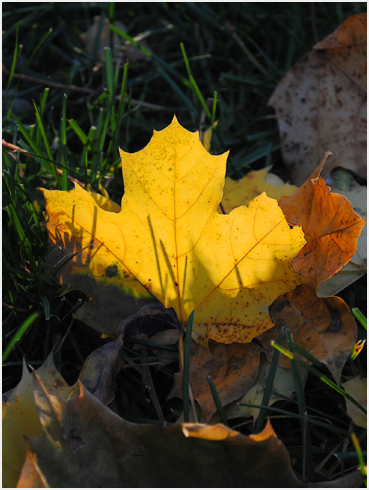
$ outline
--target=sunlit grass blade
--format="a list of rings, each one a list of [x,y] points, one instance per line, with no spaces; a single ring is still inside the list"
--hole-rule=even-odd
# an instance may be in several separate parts
[[[355,448],[359,462],[361,474],[363,475],[365,488],[367,485],[367,476],[366,465],[364,460],[362,451],[357,437],[355,433],[351,433],[351,438]]]
[[[31,315],[26,319],[18,330],[12,338],[5,350],[2,356],[2,361],[3,363],[12,351],[17,342],[19,341],[36,319],[40,315],[36,312]]]
[[[314,368],[296,356],[291,352],[287,349],[277,343],[272,340],[271,345],[275,348],[279,350],[279,351],[290,359],[294,359],[297,363],[304,367],[326,384],[340,394],[349,400],[363,412],[367,415],[367,410],[356,400],[352,397],[345,391],[329,379]]]
[[[54,177],[56,182],[59,184],[59,177],[57,173],[56,168],[53,161],[50,162],[48,158],[44,154],[40,147],[36,143],[32,137],[30,132],[28,132],[26,128],[19,119],[16,115],[12,114],[12,116],[18,124],[18,128],[24,137],[26,141],[27,145],[25,145],[23,141],[24,150],[28,151],[31,150],[33,151],[34,155],[32,155],[34,159]],[[22,146],[22,139],[20,142]],[[29,148],[26,146],[29,145]]]
[[[70,127],[75,133],[78,137],[84,146],[86,146],[88,142],[88,137],[75,120],[71,119],[69,119],[68,122],[70,126]]]
[[[353,315],[357,318],[361,325],[367,330],[367,319],[363,314],[358,308],[353,308],[352,311]]]
[[[119,101],[118,107],[118,111],[116,117],[115,125],[112,137],[112,145],[113,151],[118,145],[118,137],[120,129],[122,123],[122,119],[125,101],[127,81],[128,75],[128,63],[124,63],[123,72],[122,82]]]
[[[212,116],[203,96],[195,80],[191,74],[190,77],[191,84],[194,88],[194,90],[200,102],[208,117],[211,119]]]
[[[217,99],[217,91],[214,92],[213,104],[212,111],[211,123],[213,130],[214,128],[214,127],[216,119],[216,115]]]
[[[190,382],[190,369],[191,349],[192,333],[195,310],[191,314],[187,322],[186,335],[184,345],[183,371],[183,383],[182,390],[184,417],[184,422],[189,422],[189,416]]]
[[[182,53],[185,63],[188,75],[189,80],[189,84],[193,94],[193,98],[195,102],[196,100],[196,94],[194,85],[191,82],[191,77],[192,75],[189,62],[184,45],[183,43],[180,43],[180,45]]]
[[[279,359],[280,354],[278,350],[273,353],[273,356],[268,375],[263,395],[262,401],[262,405],[267,406],[269,405],[270,398],[272,391]],[[261,409],[255,426],[255,433],[260,433],[263,427],[267,411],[266,409]],[[282,327],[278,337],[278,343],[282,343],[285,327]]]
[[[213,380],[210,375],[207,377],[209,384],[210,390],[212,395],[215,406],[219,415],[221,421],[225,426],[229,427],[229,424],[224,412],[220,399],[219,395],[216,388]]]
[[[46,104],[46,103],[50,90],[49,88],[45,88],[42,95],[40,102],[40,116],[43,117]]]
[[[50,161],[53,161],[53,159],[48,140],[43,124],[41,116],[36,104],[34,103],[35,112],[39,130],[43,140],[48,157]]]

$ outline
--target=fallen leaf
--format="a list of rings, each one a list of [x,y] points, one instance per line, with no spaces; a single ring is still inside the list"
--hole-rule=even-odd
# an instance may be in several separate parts
[[[349,356],[357,338],[357,327],[356,322],[347,304],[340,297],[318,298],[313,289],[306,285],[302,285],[295,290],[280,297],[276,300],[270,309],[271,317],[277,326],[258,337],[266,352],[267,358],[271,361],[274,351],[270,344],[272,340],[277,341],[280,330],[284,325],[291,329],[293,341],[323,363],[330,370],[336,383],[340,386],[342,369]],[[289,368],[290,362],[288,358],[282,355],[279,358],[279,367]]]
[[[24,440],[24,436],[36,438],[41,434],[42,427],[37,414],[37,409],[34,400],[32,385],[32,376],[23,362],[23,372],[21,380],[6,403],[3,403],[2,418],[2,479],[3,487],[14,488],[19,477],[26,455],[26,445]]]
[[[119,332],[119,317],[125,309],[137,310],[135,302],[151,302],[153,294],[166,308],[174,308],[181,323],[185,326],[191,311],[196,310],[192,337],[200,344],[206,346],[210,338],[223,343],[246,342],[273,326],[269,316],[269,306],[277,297],[302,283],[300,276],[293,272],[290,262],[306,242],[300,227],[290,229],[276,200],[268,198],[264,193],[227,215],[219,215],[216,210],[222,198],[227,154],[216,156],[210,155],[201,144],[198,134],[187,131],[174,118],[170,126],[162,131],[156,131],[148,146],[135,154],[121,153],[124,174],[125,190],[120,213],[110,213],[101,209],[87,192],[77,185],[73,191],[44,191],[49,219],[46,224],[51,241],[61,246],[65,255],[71,259],[61,272],[61,280],[95,297],[101,310],[117,319],[114,326]],[[78,317],[96,329],[96,308],[84,317],[85,308]],[[113,327],[106,316],[98,327],[103,333],[110,333]],[[116,313],[116,299],[108,301],[112,289],[120,293],[119,314]]]
[[[37,411],[37,401],[34,397],[34,375],[38,380],[38,385],[42,384],[43,391],[48,393],[48,405],[50,410],[55,411],[55,416],[60,421],[63,416],[61,406],[79,394],[79,382],[70,387],[57,370],[51,353],[42,366],[31,375],[24,363],[23,368],[23,374],[20,382],[3,405],[2,437],[3,447],[2,451],[3,477],[3,486],[14,489],[19,478],[22,467],[26,458],[33,460],[27,449],[26,441],[30,438],[35,439],[41,435],[44,423],[40,423]],[[86,360],[79,377],[87,389],[91,390],[100,401],[107,404],[111,402],[113,396],[114,380],[119,368],[119,361],[117,355],[122,345],[122,339],[118,338],[115,342],[111,342],[94,351]],[[50,430],[60,432],[55,423],[51,423]],[[30,477],[34,478],[39,472],[35,469],[31,469]],[[68,420],[63,418],[63,423],[68,425]]]
[[[44,429],[42,436],[37,439],[28,439],[28,456],[17,487],[33,487],[41,481],[48,487],[126,488],[247,487],[265,487],[304,488],[303,484],[296,478],[292,470],[288,453],[269,423],[261,434],[245,436],[220,425],[210,427],[199,424],[178,424],[160,429],[152,425],[136,425],[125,421],[109,410],[81,386],[81,394],[63,407],[64,419],[73,420],[73,430],[59,421],[57,396],[51,398],[40,383],[35,383],[35,395]],[[59,430],[50,431],[50,424]]]
[[[123,344],[122,335],[114,341],[109,342],[92,352],[87,358],[81,371],[79,377],[80,381],[86,389],[105,405],[109,405],[114,400],[115,396],[114,390],[115,386],[115,379],[123,365],[123,361],[120,354]]]
[[[282,196],[294,193],[298,189],[295,185],[286,184],[274,174],[269,173],[272,167],[268,167],[263,169],[247,173],[242,179],[235,181],[228,177],[226,177],[222,203],[224,210],[229,213],[238,206],[247,204],[258,195],[265,191],[268,197],[279,200]]]
[[[254,384],[258,371],[262,349],[256,343],[240,344],[235,343],[228,345],[213,342],[209,342],[209,350],[192,342],[191,349],[190,372],[190,384],[194,398],[201,408],[204,420],[208,422],[216,411],[215,405],[212,397],[207,376],[211,375],[223,407],[242,397]],[[178,397],[182,399],[182,372],[175,373],[174,384],[168,398]]]
[[[264,356],[262,356],[257,377],[253,386],[241,399],[225,408],[225,414],[228,420],[240,417],[253,417],[254,424],[259,415],[260,409],[253,407],[247,406],[247,404],[258,405],[262,405],[263,397],[266,384],[271,364]],[[292,369],[284,368],[278,366],[276,372],[271,395],[269,401],[268,406],[272,406],[275,402],[288,398],[292,399],[295,398],[296,389]],[[302,385],[304,387],[307,379],[308,371],[302,367],[298,366],[300,373]]]
[[[328,155],[327,153],[322,162],[306,182],[293,195],[281,197],[279,203],[289,223],[302,225],[303,232],[311,238],[292,261],[293,269],[302,276],[306,283],[315,289],[322,283],[326,281],[350,261],[355,254],[359,237],[366,221],[355,213],[351,204],[344,196],[332,193],[320,175]]]
[[[366,179],[367,155],[367,106],[366,97],[367,75],[367,59],[366,14],[359,14],[348,18],[335,33],[319,44],[295,65],[280,82],[268,103],[275,108],[278,120],[283,158],[291,173],[293,182],[299,186],[313,173],[316,163],[326,151],[331,151],[333,156],[323,170],[323,176],[328,175],[336,167],[347,168]]]
[[[318,296],[322,297],[327,296],[334,296],[367,273],[367,226],[366,223],[359,237],[355,254],[348,263],[327,281],[319,285],[317,291]],[[343,168],[332,174],[332,176],[327,183],[331,188],[331,192],[343,195],[349,200],[352,205],[355,212],[366,221],[367,217],[367,187],[357,184],[352,175]]]
[[[342,383],[342,386],[345,391],[356,400],[365,408],[367,408],[367,379],[365,378],[356,377],[347,381]],[[367,416],[357,407],[349,400],[345,399],[347,409],[347,413],[356,425],[367,429]]]

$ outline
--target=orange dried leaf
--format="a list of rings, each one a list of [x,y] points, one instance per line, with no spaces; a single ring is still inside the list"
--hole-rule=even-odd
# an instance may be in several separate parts
[[[355,254],[359,237],[366,221],[355,213],[350,202],[342,195],[331,193],[329,188],[320,176],[323,166],[328,155],[326,155],[320,165],[302,187],[290,196],[281,198],[279,203],[289,223],[302,225],[304,232],[310,239],[292,262],[294,270],[300,274],[309,285],[315,289],[322,283],[326,281],[350,261]]]
[[[303,281],[291,268],[291,260],[306,242],[300,227],[290,229],[277,202],[263,193],[248,204],[234,210],[228,215],[217,214],[217,208],[222,198],[227,154],[212,157],[204,148],[197,133],[188,132],[174,118],[169,128],[155,133],[148,146],[139,152],[132,154],[121,152],[125,186],[121,213],[110,213],[101,209],[87,192],[77,185],[73,192],[44,191],[49,219],[46,225],[52,242],[62,246],[66,257],[76,253],[61,273],[61,279],[71,283],[71,287],[91,291],[105,315],[99,330],[108,334],[111,330],[106,314],[117,317],[113,331],[119,331],[122,311],[115,312],[123,304],[133,313],[136,301],[143,303],[152,300],[150,292],[167,308],[173,307],[180,321],[185,325],[192,311],[196,310],[193,338],[200,344],[207,345],[209,338],[224,343],[249,342],[257,335],[273,326],[269,316],[269,305],[280,295],[297,287]],[[97,318],[96,307],[84,317],[82,309],[79,318],[92,325]],[[103,306],[114,288],[120,300],[110,300],[109,309]]]
[[[276,325],[273,329],[260,335],[258,339],[266,350],[268,359],[271,360],[274,350],[271,346],[271,340],[276,341],[280,330],[283,326],[290,327],[293,336],[294,342],[325,364],[332,374],[337,384],[341,383],[341,375],[343,367],[346,362],[357,339],[357,324],[349,308],[340,297],[318,298],[312,288],[307,285],[302,285],[295,290],[282,296],[276,300],[270,309],[271,317]],[[284,368],[290,368],[290,360],[284,356],[280,356],[278,365]]]

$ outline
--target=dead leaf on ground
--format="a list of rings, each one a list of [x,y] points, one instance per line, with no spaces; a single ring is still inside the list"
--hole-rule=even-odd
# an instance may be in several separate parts
[[[355,254],[347,265],[346,265],[327,281],[319,285],[317,291],[318,296],[322,297],[335,295],[367,273],[367,224],[365,224],[358,240],[357,248]],[[330,178],[325,180],[331,189],[331,192],[345,196],[351,203],[355,212],[366,221],[367,217],[367,187],[357,184],[351,173],[344,169],[340,169],[333,173]]]
[[[39,420],[33,394],[32,383],[32,377],[24,362],[22,379],[13,392],[6,403],[3,402],[2,411],[2,479],[3,487],[14,488],[20,475],[26,455],[26,445],[24,440],[24,436],[36,438],[41,435],[42,426]]]
[[[160,429],[152,425],[136,425],[125,421],[109,410],[81,386],[81,394],[62,408],[63,418],[73,421],[73,425],[60,424],[60,405],[57,396],[51,397],[40,383],[36,381],[34,390],[44,430],[40,438],[27,440],[28,451],[26,461],[17,487],[35,487],[41,483],[47,487],[127,488],[240,487],[246,488],[265,487],[301,488],[305,487],[295,476],[292,470],[288,452],[275,434],[270,424],[260,434],[245,436],[220,425],[210,427],[199,424],[178,424]]]
[[[42,429],[37,412],[37,402],[34,397],[34,375],[30,373],[24,363],[22,377],[20,382],[3,405],[2,438],[3,448],[2,452],[3,486],[10,488],[15,487],[26,457],[26,440],[36,438],[41,435]],[[118,354],[122,346],[122,341],[121,337],[115,341],[107,344],[94,351],[85,361],[79,379],[102,403],[111,403],[113,396],[114,380],[120,369]],[[41,383],[49,398],[48,405],[50,410],[57,412],[58,421],[63,417],[61,406],[71,399],[79,394],[79,385],[78,380],[74,386],[69,386],[57,370],[55,366],[52,351],[43,365],[34,372],[38,379],[37,384]],[[50,430],[58,432],[57,427],[51,423]],[[63,423],[68,424],[68,420],[63,418]],[[57,394],[57,399],[54,404],[53,398]],[[31,457],[28,453],[27,458]]]
[[[336,167],[348,168],[364,179],[366,178],[367,156],[367,105],[366,98],[367,76],[367,14],[359,14],[348,18],[334,34],[329,36],[303,57],[287,74],[279,84],[268,103],[275,108],[279,126],[283,159],[291,173],[293,182],[299,186],[313,173],[316,163],[326,151],[331,151],[333,156],[323,170],[323,176],[328,175]]]
[[[306,182],[293,195],[281,197],[279,203],[289,223],[302,225],[303,232],[311,238],[292,261],[292,266],[314,290],[322,283],[326,281],[350,261],[356,252],[358,240],[366,221],[355,213],[349,200],[342,195],[331,193],[329,188],[320,176],[328,155],[327,153],[322,162]]]
[[[227,215],[218,214],[217,209],[222,198],[227,154],[216,156],[210,155],[201,144],[198,134],[187,131],[174,118],[170,126],[162,131],[156,131],[148,146],[133,155],[121,152],[125,185],[125,191],[120,214],[103,211],[88,193],[78,185],[71,192],[43,190],[47,203],[48,220],[46,224],[51,241],[61,246],[66,257],[76,253],[61,271],[62,281],[87,293],[95,299],[79,312],[79,318],[96,328],[97,319],[102,319],[98,329],[105,333],[112,333],[112,322],[106,322],[110,315],[116,318],[115,328],[125,308],[135,311],[137,302],[152,302],[151,292],[166,308],[173,308],[182,324],[186,325],[189,315],[196,309],[193,337],[199,344],[206,346],[209,339],[224,343],[246,342],[273,326],[269,316],[269,307],[277,297],[302,283],[301,277],[292,270],[291,261],[306,242],[300,227],[290,228],[276,200],[267,197],[264,193],[254,199],[246,206],[241,206]],[[112,288],[118,293],[116,298],[110,299]],[[104,314],[96,315],[99,308]]]
[[[345,391],[356,400],[365,408],[367,407],[367,379],[365,378],[356,377],[347,381],[342,383],[342,386]],[[367,429],[367,416],[356,406],[349,400],[345,399],[347,409],[347,413],[356,425]]]
[[[234,209],[239,206],[248,204],[250,201],[263,192],[266,192],[267,196],[278,200],[285,195],[289,195],[295,192],[298,188],[294,185],[286,184],[277,176],[270,173],[272,167],[268,167],[263,169],[249,172],[241,179],[236,181],[228,177],[226,177],[222,203],[224,209],[226,213],[230,213]]]
[[[202,409],[204,421],[208,422],[216,410],[209,386],[208,378],[209,374],[213,380],[223,407],[242,397],[253,385],[257,376],[262,348],[253,342],[248,344],[239,344],[235,343],[228,345],[211,342],[208,349],[198,345],[192,341],[191,349],[190,372],[190,384],[194,398]],[[174,385],[168,398],[178,397],[182,399],[182,372],[175,373]]]
[[[253,386],[242,398],[226,407],[224,411],[228,420],[240,417],[253,417],[254,424],[260,413],[260,408],[247,406],[247,404],[258,405],[262,405],[263,396],[271,364],[264,356],[262,356],[257,377]],[[291,399],[295,398],[296,389],[292,370],[278,366],[276,372],[271,395],[267,406],[271,406],[278,401],[287,398]],[[302,385],[304,387],[308,376],[308,372],[305,368],[298,366],[300,373]]]
[[[357,324],[349,308],[340,297],[318,298],[313,289],[306,285],[302,285],[295,290],[282,296],[275,301],[270,310],[271,316],[276,325],[274,328],[262,334],[258,339],[264,347],[267,354],[267,358],[271,361],[274,351],[270,344],[272,340],[277,341],[280,329],[284,326],[290,327],[293,337],[293,341],[326,365],[332,374],[336,383],[340,386],[342,369],[349,356],[357,338]],[[289,369],[290,363],[288,358],[282,355],[279,358],[279,366]]]
[[[260,354],[264,352],[270,363],[274,352],[271,341],[276,341],[282,327],[286,326],[291,330],[294,342],[321,361],[331,372],[337,384],[340,384],[342,370],[357,339],[357,325],[346,303],[339,297],[318,298],[313,289],[306,285],[302,285],[296,289],[278,298],[270,308],[270,315],[276,326],[257,337],[258,342],[262,344],[262,349],[257,343],[224,345],[213,342],[209,343],[210,351],[193,343],[191,348],[190,383],[194,397],[201,408],[205,422],[209,422],[216,410],[211,394],[207,377],[211,376],[217,389],[223,408],[242,398],[249,400],[257,389],[257,376],[262,377],[262,370],[259,366],[260,362]],[[174,385],[169,397],[182,398],[182,373],[175,373]],[[291,367],[290,360],[282,354],[279,358],[279,368],[290,372]],[[244,407],[238,408],[244,413],[255,414]],[[230,406],[231,414],[238,411]],[[288,389],[294,390],[293,382]],[[283,373],[287,379],[288,373]]]

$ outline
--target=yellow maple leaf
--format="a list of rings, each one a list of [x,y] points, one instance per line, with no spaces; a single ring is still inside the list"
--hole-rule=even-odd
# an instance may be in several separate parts
[[[277,176],[269,173],[272,167],[269,167],[255,171],[251,171],[239,180],[234,180],[228,177],[226,178],[222,203],[224,210],[228,213],[232,210],[240,205],[244,205],[265,191],[269,198],[270,197],[278,200],[283,196],[292,194],[298,189],[296,186],[285,183]]]
[[[121,211],[114,213],[102,210],[88,193],[78,185],[71,191],[43,191],[47,202],[48,221],[46,225],[52,242],[63,245],[66,254],[75,253],[70,266],[79,276],[78,284],[94,280],[99,286],[112,284],[134,303],[134,299],[148,300],[151,292],[166,308],[173,307],[184,327],[192,311],[196,310],[193,337],[201,345],[207,345],[209,338],[221,343],[246,342],[273,326],[269,313],[269,307],[278,296],[294,289],[304,281],[291,268],[291,260],[307,242],[300,227],[290,228],[276,200],[270,198],[264,193],[254,199],[246,206],[241,206],[227,215],[218,214],[217,209],[221,201],[225,176],[227,153],[219,156],[210,155],[200,142],[198,132],[192,133],[184,129],[174,116],[172,123],[163,131],[155,131],[150,143],[141,151],[131,154],[121,151],[125,188]]]

